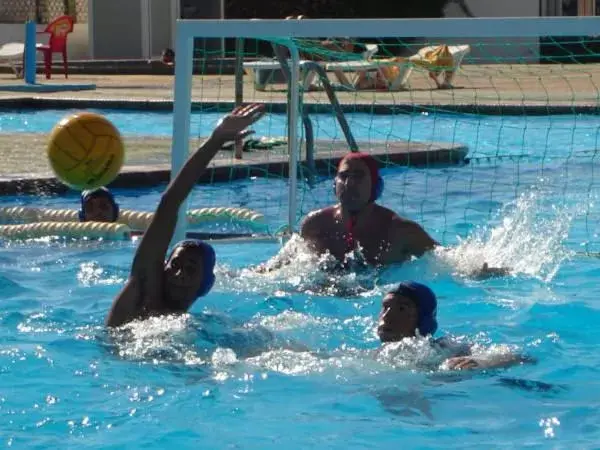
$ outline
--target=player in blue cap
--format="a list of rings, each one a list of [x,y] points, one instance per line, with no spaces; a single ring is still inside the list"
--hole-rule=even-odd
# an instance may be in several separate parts
[[[454,355],[445,362],[450,369],[478,369],[507,367],[519,363],[532,362],[531,358],[515,354],[496,355],[488,357],[478,357],[472,356],[470,347],[463,345],[455,345],[444,337],[435,339],[434,336],[438,328],[437,315],[437,298],[431,289],[423,284],[413,281],[404,281],[384,296],[378,324],[377,333],[382,343],[397,342],[403,339],[417,336],[430,337],[432,344]]]
[[[129,277],[120,293],[116,296],[105,323],[111,327],[119,326],[136,319],[142,319],[152,315],[179,313],[185,313],[199,297],[208,294],[214,282],[215,253],[211,246],[199,240],[186,240],[177,244],[165,261],[170,242],[174,233],[179,209],[193,188],[199,177],[223,145],[229,142],[242,140],[253,132],[246,129],[262,117],[265,111],[264,105],[252,104],[236,108],[219,122],[208,139],[193,153],[162,195],[152,221],[143,235],[134,257]]]
[[[79,212],[79,220],[82,222],[116,222],[119,216],[119,207],[112,193],[106,187],[103,187],[92,190],[86,190],[81,193],[81,206]]]

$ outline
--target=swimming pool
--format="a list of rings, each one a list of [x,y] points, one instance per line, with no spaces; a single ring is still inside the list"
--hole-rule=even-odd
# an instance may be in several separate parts
[[[396,140],[437,141],[468,145],[470,157],[523,156],[534,157],[546,161],[571,155],[577,156],[595,154],[600,138],[599,117],[595,115],[572,114],[545,116],[488,116],[473,114],[456,114],[430,113],[385,115],[357,113],[350,113],[345,115],[356,139],[369,142],[375,140],[392,141]],[[172,116],[171,112],[89,109],[107,116],[125,136],[143,136],[170,137],[172,133]],[[61,118],[78,110],[49,109],[19,111],[7,110],[0,114],[0,133],[48,133]],[[332,114],[312,114],[311,118],[313,122],[316,139],[343,140],[343,134]],[[225,112],[193,111],[190,126],[192,136],[207,136]],[[286,136],[286,116],[282,114],[267,114],[255,128],[257,136]]]
[[[432,256],[380,274],[347,275],[332,281],[310,269],[304,258],[272,277],[257,276],[242,270],[277,253],[278,243],[215,244],[220,264],[215,291],[194,306],[191,318],[155,320],[130,327],[130,336],[107,337],[101,325],[108,307],[127,276],[135,243],[3,243],[0,255],[1,319],[0,370],[3,374],[0,407],[4,442],[15,447],[83,446],[97,448],[134,446],[168,447],[243,448],[349,448],[419,447],[466,448],[489,442],[499,447],[534,446],[593,447],[600,438],[597,340],[600,259],[581,255],[580,250],[598,251],[598,209],[594,154],[570,157],[551,140],[543,140],[554,160],[483,159],[466,166],[421,170],[387,169],[383,204],[422,223],[433,236],[456,250],[445,259]],[[405,352],[377,361],[368,352],[378,346],[374,332],[381,294],[393,283],[406,278],[423,279],[438,293],[440,331],[480,345],[483,352],[500,351],[504,344],[537,357],[538,364],[489,373],[460,374],[412,370],[420,356]],[[231,203],[260,210],[271,223],[285,224],[286,181],[257,179],[195,188],[190,207]],[[323,179],[313,187],[300,189],[300,215],[333,201],[330,180]],[[150,210],[156,205],[162,188],[116,191],[123,207]],[[475,281],[460,274],[483,261],[515,268],[512,277]],[[74,208],[76,196],[2,197],[2,205],[29,204]],[[305,351],[277,349],[286,339],[319,351],[320,357]],[[498,144],[522,139],[517,131]]]

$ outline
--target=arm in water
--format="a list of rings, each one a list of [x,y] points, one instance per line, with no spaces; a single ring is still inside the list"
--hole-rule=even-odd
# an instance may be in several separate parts
[[[137,318],[146,317],[154,313],[159,313],[169,309],[169,305],[165,305],[165,257],[175,229],[179,208],[192,190],[198,179],[225,142],[242,139],[253,132],[245,129],[261,118],[264,113],[264,105],[255,104],[236,108],[221,120],[208,139],[190,157],[162,195],[153,218],[138,247],[134,257],[129,278],[121,292],[117,295],[106,321],[107,326],[118,326]]]
[[[424,230],[422,226],[415,222],[396,216],[393,220],[390,236],[390,251],[388,257],[390,263],[401,262],[411,257],[419,258],[426,253],[442,247],[440,243],[436,241]],[[480,269],[476,270],[470,274],[473,278],[482,279],[498,276],[508,275],[510,272],[510,268],[500,267],[490,267],[486,261]]]
[[[451,370],[484,369],[492,369],[507,368],[514,365],[529,363],[536,363],[535,359],[524,355],[509,353],[507,354],[484,356],[461,356],[450,358],[445,361],[445,365]]]

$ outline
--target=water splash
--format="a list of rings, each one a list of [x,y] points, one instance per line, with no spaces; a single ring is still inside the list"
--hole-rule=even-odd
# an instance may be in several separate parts
[[[458,274],[469,276],[478,272],[485,262],[491,267],[508,268],[513,275],[522,274],[543,280],[545,282],[551,281],[557,272],[563,260],[572,254],[562,245],[568,235],[570,225],[574,217],[574,207],[552,204],[545,207],[545,197],[536,192],[530,192],[522,195],[499,211],[496,225],[491,225],[477,229],[473,234],[453,248],[438,249],[437,254],[442,261],[452,266]]]
[[[365,268],[353,253],[348,255],[349,266],[354,266],[355,270],[340,269],[337,260],[330,254],[317,255],[300,236],[295,234],[287,241],[278,254],[263,265],[268,270],[262,270],[255,268],[248,268],[236,270],[224,265],[217,267],[218,287],[227,290],[234,290],[238,292],[303,292],[308,294],[343,297],[366,295],[373,289],[378,273],[377,269]]]
[[[120,277],[115,274],[108,273],[105,267],[102,266],[95,261],[88,261],[80,264],[77,274],[77,279],[80,284],[84,286],[103,285],[118,285],[124,283],[127,278],[122,276]]]
[[[152,317],[142,321],[133,321],[118,329],[110,331],[110,337],[117,353],[120,357],[129,360],[149,362],[153,364],[171,363],[175,362],[194,366],[207,364],[207,360],[198,354],[194,346],[195,336],[190,315],[174,315],[168,316]]]
[[[431,368],[439,366],[444,359],[444,352],[440,352],[438,349],[431,345],[430,339],[421,337],[416,337],[412,338],[406,338],[396,342],[387,343],[381,346],[376,353],[376,360],[381,363],[391,368],[400,368],[410,370],[414,370],[425,367]]]

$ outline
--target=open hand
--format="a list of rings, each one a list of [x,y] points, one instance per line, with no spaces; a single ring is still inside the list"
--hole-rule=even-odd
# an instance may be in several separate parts
[[[221,119],[213,131],[213,137],[223,142],[236,141],[240,141],[254,132],[246,128],[259,120],[265,113],[265,104],[249,104],[251,105],[241,106],[236,108],[230,113]]]

